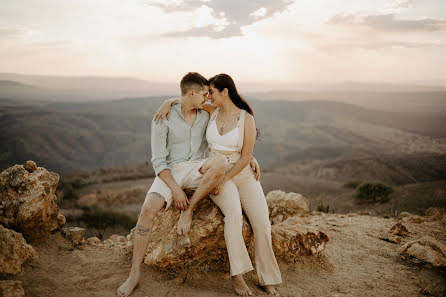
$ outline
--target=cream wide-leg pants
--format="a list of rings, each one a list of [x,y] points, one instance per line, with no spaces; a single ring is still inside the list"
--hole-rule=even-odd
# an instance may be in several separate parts
[[[272,247],[271,228],[267,203],[260,182],[255,180],[254,174],[249,164],[236,176],[225,184],[219,195],[211,195],[211,199],[215,202],[224,214],[224,230],[225,238],[230,264],[230,270],[231,276],[242,274],[252,270],[253,269],[242,234],[242,207],[246,214],[253,230],[254,236],[255,258],[256,267],[259,283],[261,285],[272,285],[282,283],[281,274]],[[232,163],[228,165],[228,171],[234,164]]]

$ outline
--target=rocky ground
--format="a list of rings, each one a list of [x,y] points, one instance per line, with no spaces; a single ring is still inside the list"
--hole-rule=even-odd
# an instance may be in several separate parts
[[[267,197],[272,223],[273,242],[284,282],[277,288],[282,296],[405,296],[446,296],[446,210],[442,208],[431,208],[423,216],[401,213],[398,218],[391,218],[354,214],[329,214],[309,211],[304,197],[298,194],[288,194],[278,191]],[[116,289],[127,277],[131,263],[131,237],[113,236],[103,242],[95,238],[83,239],[86,230],[63,228],[63,219],[54,208],[50,216],[46,215],[45,207],[54,207],[54,192],[58,177],[40,167],[25,168],[17,165],[12,170],[3,172],[0,177],[0,185],[2,189],[0,216],[5,227],[0,226],[0,296],[48,296],[113,296]],[[224,261],[218,265],[184,266],[179,262],[168,270],[158,270],[164,258],[158,258],[151,265],[144,265],[140,283],[132,296],[235,296],[228,272],[228,263]],[[207,211],[197,212],[189,242],[193,247],[201,243],[198,234],[204,238],[213,232],[221,239],[221,218],[219,212]],[[148,249],[148,257],[155,248],[177,241],[169,228],[178,215],[174,210],[157,218],[159,242]],[[249,272],[245,278],[255,295],[267,296],[257,285],[255,272]],[[213,220],[212,227],[203,235],[203,225]],[[168,226],[165,238],[160,235],[162,230],[159,226]],[[195,251],[195,256],[205,259],[208,254]],[[319,230],[313,234],[307,230]],[[30,183],[20,183],[27,179]],[[51,183],[47,177],[53,177]]]
[[[410,223],[403,223],[410,232],[400,245],[379,239],[395,224],[396,220],[363,215],[351,217],[342,215],[326,214],[322,216],[310,215],[310,224],[325,232],[330,238],[323,255],[312,258],[303,258],[295,263],[280,263],[284,283],[278,288],[282,296],[406,296],[422,296],[420,291],[426,288],[434,296],[446,296],[446,276],[438,271],[426,268],[422,265],[402,261],[398,254],[398,248],[404,243],[428,235],[434,236],[439,240],[446,242],[445,226],[438,222]],[[131,263],[131,256],[118,244],[87,245],[82,249],[76,249],[58,233],[51,235],[50,239],[33,245],[40,258],[26,263],[22,274],[12,278],[23,282],[24,289],[27,297],[38,296],[114,296],[113,292],[127,276]],[[181,271],[177,275],[154,271],[148,267],[144,267],[140,284],[132,296],[138,297],[149,296],[234,296],[228,271]],[[257,286],[255,273],[250,271],[247,275],[247,283],[254,291],[254,295],[267,296]]]

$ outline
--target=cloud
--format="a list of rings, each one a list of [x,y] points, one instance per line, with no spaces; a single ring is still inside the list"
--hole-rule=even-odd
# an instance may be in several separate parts
[[[352,26],[361,26],[383,31],[437,31],[446,29],[446,20],[442,20],[429,18],[419,19],[397,19],[394,14],[361,15],[351,14],[339,14],[332,17],[327,23],[331,25]]]
[[[411,8],[413,5],[413,0],[397,0],[386,4],[385,7],[385,9],[395,10],[407,8]]]
[[[294,1],[288,0],[275,1],[267,0],[248,1],[230,0],[210,0],[204,1],[192,0],[186,1],[171,1],[167,2],[153,1],[146,2],[147,5],[153,6],[161,8],[167,13],[180,12],[192,12],[204,6],[209,7],[213,14],[212,16],[217,20],[224,18],[226,25],[216,24],[212,24],[202,27],[194,27],[188,30],[167,33],[166,36],[206,36],[212,38],[223,38],[243,35],[241,27],[250,25],[256,22],[270,17],[285,10]]]

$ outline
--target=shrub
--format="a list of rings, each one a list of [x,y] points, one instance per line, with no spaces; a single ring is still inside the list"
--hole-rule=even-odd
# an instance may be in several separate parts
[[[343,184],[344,189],[345,188],[349,188],[356,189],[361,183],[361,181],[350,181]]]
[[[79,189],[86,186],[87,184],[84,179],[80,178],[75,178],[72,182],[71,180],[71,184],[74,189]]]
[[[385,202],[389,201],[389,195],[394,191],[392,187],[379,182],[372,183],[370,182],[366,182],[360,184],[356,189],[354,196],[358,201],[365,202]]]
[[[316,211],[320,211],[325,213],[329,213],[329,209],[330,207],[329,205],[325,205],[323,203],[319,204],[316,208]]]

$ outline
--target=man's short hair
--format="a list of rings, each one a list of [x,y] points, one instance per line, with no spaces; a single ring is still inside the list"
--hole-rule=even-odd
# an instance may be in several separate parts
[[[204,77],[200,74],[196,72],[188,72],[182,79],[180,83],[181,93],[183,95],[184,95],[192,88],[197,86],[200,88],[204,87],[209,85],[209,81]]]

